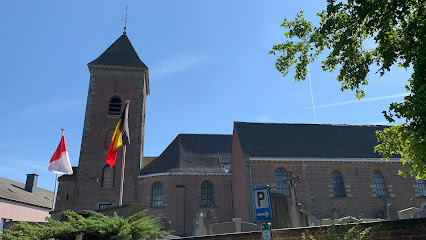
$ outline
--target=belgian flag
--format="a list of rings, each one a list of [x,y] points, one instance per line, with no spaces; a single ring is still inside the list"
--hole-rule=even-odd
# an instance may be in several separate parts
[[[128,109],[129,101],[126,101],[126,105],[119,121],[116,127],[111,141],[106,160],[107,164],[109,164],[112,168],[114,165],[116,160],[118,149],[121,146],[130,144],[129,132],[128,121]]]

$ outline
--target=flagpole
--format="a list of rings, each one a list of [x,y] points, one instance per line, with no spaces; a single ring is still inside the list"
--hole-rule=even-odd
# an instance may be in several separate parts
[[[56,202],[57,194],[57,189],[58,175],[59,174],[55,173],[56,177],[55,175],[55,181],[54,194],[52,206],[52,211],[54,211]],[[65,135],[64,134],[65,128],[61,128],[62,134],[61,132],[61,137]]]
[[[123,154],[122,163],[121,176],[120,193],[119,206],[121,206],[122,205],[123,195],[124,177],[125,161],[126,149],[126,145],[124,145],[123,148]]]
[[[52,211],[54,211],[56,202],[57,190],[56,191],[57,187],[58,175],[56,172],[55,176],[56,174],[55,180],[54,195],[52,207]]]
[[[122,206],[123,200],[123,195],[124,177],[125,163],[126,149],[126,145],[123,145],[123,152],[122,163],[121,176],[120,191],[119,206]],[[126,100],[126,103],[127,105],[131,102],[128,100]]]

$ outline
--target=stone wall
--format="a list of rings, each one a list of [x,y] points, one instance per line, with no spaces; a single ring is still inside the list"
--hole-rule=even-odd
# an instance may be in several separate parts
[[[421,219],[411,219],[381,222],[369,223],[361,224],[361,227],[373,227],[371,234],[372,239],[379,240],[421,240],[426,239],[426,218]],[[312,235],[321,230],[326,230],[329,228],[323,227],[324,228],[316,227],[305,227],[307,228],[287,229],[282,229],[272,230],[273,240],[301,240],[303,232],[309,231]],[[240,233],[216,235],[197,237],[187,237],[181,239],[204,239],[227,240],[261,240],[262,238],[261,232],[256,232]]]

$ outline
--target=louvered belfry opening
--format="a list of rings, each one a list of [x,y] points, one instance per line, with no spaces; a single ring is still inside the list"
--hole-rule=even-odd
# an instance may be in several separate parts
[[[120,115],[121,113],[121,99],[117,97],[115,97],[110,100],[109,105],[108,115]]]

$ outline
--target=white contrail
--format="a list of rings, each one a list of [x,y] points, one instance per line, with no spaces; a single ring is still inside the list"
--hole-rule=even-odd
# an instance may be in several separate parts
[[[317,105],[316,108],[325,108],[343,105],[354,104],[363,102],[376,101],[393,98],[402,97],[409,95],[409,93],[398,93],[400,94],[396,94],[385,96],[371,98],[367,98],[359,100],[353,100],[338,102],[320,105]],[[303,110],[307,110],[313,108],[311,107],[305,107],[301,109]]]

